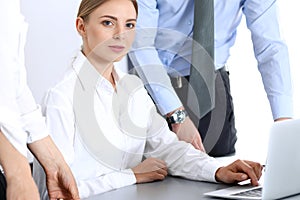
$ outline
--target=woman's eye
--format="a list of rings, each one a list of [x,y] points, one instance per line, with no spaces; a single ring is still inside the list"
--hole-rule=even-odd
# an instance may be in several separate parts
[[[133,23],[128,23],[127,22],[126,27],[131,29],[135,27],[135,24]]]
[[[110,21],[103,21],[102,24],[106,26],[112,26],[114,24]]]

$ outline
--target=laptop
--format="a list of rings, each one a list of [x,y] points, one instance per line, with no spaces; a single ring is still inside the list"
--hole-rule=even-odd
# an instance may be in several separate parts
[[[270,130],[267,159],[265,170],[262,179],[262,185],[254,187],[249,184],[240,186],[240,185],[227,188],[206,193],[203,194],[206,196],[230,199],[277,199],[290,196],[295,195],[300,193],[300,119],[293,119],[274,123]]]

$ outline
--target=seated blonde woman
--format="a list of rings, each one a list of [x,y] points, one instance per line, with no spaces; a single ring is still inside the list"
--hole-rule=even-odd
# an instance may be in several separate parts
[[[45,103],[45,112],[47,123],[53,139],[64,156],[76,179],[79,191],[80,197],[84,198],[118,188],[138,183],[151,182],[157,180],[163,180],[168,174],[194,180],[230,183],[251,179],[252,185],[257,185],[261,174],[262,166],[256,162],[238,160],[227,166],[223,166],[213,158],[195,148],[190,144],[178,140],[175,134],[169,130],[167,123],[156,113],[155,106],[145,90],[141,81],[135,76],[125,74],[114,68],[114,62],[119,60],[126,55],[134,39],[137,10],[137,4],[135,0],[82,0],[76,22],[76,27],[83,40],[82,48],[73,59],[72,67],[66,74],[63,80],[48,92]],[[46,193],[46,188],[42,187],[43,177],[39,174],[43,171],[35,163],[34,168],[35,179],[39,182],[41,192]]]

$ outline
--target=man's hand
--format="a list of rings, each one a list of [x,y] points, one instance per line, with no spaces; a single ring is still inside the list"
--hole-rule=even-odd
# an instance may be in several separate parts
[[[235,183],[243,181],[250,179],[252,185],[256,186],[259,184],[258,181],[261,178],[263,166],[258,163],[250,161],[236,160],[236,161],[232,163],[225,167],[222,167],[218,169],[215,175],[217,181],[223,182],[226,183]]]
[[[205,149],[203,145],[202,140],[198,131],[198,130],[193,123],[189,117],[187,117],[183,123],[179,124],[172,124],[172,131],[176,133],[179,140],[187,142],[192,144],[195,148],[204,152],[205,152]]]
[[[163,180],[167,175],[167,167],[166,163],[162,160],[154,158],[148,158],[132,169],[136,177],[137,183],[142,183],[151,182],[157,180]]]
[[[289,120],[293,118],[278,118],[273,121],[275,122],[284,121],[285,120]]]
[[[59,199],[71,199],[75,200],[79,199],[79,195],[76,183],[71,171],[69,167],[66,163],[62,155],[57,148],[49,136],[45,138],[37,141],[28,145],[29,148],[38,160],[42,166],[46,174],[46,178],[47,178],[46,182],[49,196],[50,200]]]

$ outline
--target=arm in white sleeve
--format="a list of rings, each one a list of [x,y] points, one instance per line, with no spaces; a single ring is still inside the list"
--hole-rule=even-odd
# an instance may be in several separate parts
[[[157,8],[157,1],[138,1],[139,10],[140,10],[137,26],[136,37],[133,46],[132,51],[128,54],[139,76],[142,80],[151,96],[157,105],[160,112],[164,115],[182,106],[181,102],[173,88],[166,70],[164,67],[164,65],[160,59],[157,51],[155,45],[155,41],[158,29],[159,11]]]
[[[132,170],[130,169],[126,169],[128,170],[117,171],[101,176],[96,176],[93,178],[82,180],[78,180],[76,179],[79,192],[80,196],[80,198],[85,198],[102,193],[112,190],[135,184],[136,182],[135,176]]]
[[[74,160],[74,143],[75,127],[73,110],[72,106],[72,102],[67,98],[58,90],[54,89],[49,90],[44,100],[44,113],[46,120],[47,125],[50,135],[64,157],[65,161],[70,165]]]
[[[5,136],[19,152],[27,158],[27,149],[26,145],[27,135],[23,129],[23,125],[21,119],[20,113],[16,98],[16,91],[15,82],[14,78],[15,78],[13,70],[9,69],[7,66],[14,63],[14,61],[11,62],[6,59],[2,59],[3,53],[0,57],[0,63],[1,67],[0,78],[0,92],[2,95],[0,99],[0,127],[1,131]],[[1,44],[0,47],[1,49]]]
[[[47,125],[50,131],[51,136],[63,155],[66,161],[70,167],[75,177],[81,199],[84,198],[111,190],[130,185],[137,183],[135,177],[131,169],[116,171],[110,170],[109,174],[106,169],[101,163],[97,163],[88,153],[86,159],[87,160],[76,160],[75,157],[76,148],[81,148],[75,146],[74,142],[75,138],[75,122],[72,104],[72,99],[73,95],[69,95],[54,88],[50,90],[46,98],[46,102],[45,111],[47,119]],[[91,167],[94,173],[86,172],[90,174],[89,178],[81,179],[77,173],[81,173],[86,170],[89,170],[89,167]],[[86,166],[91,164],[88,163],[91,162],[93,166]],[[69,99],[65,96],[72,96]]]
[[[271,0],[267,1],[253,0],[245,4],[244,13],[246,17],[248,27],[251,32],[255,55],[258,62],[258,67],[261,74],[265,90],[267,94],[270,104],[274,120],[275,119],[285,117],[292,117],[293,113],[292,88],[290,72],[290,68],[288,50],[287,46],[281,37],[277,13],[276,0]]]
[[[20,85],[18,94],[17,101],[19,107],[21,118],[23,130],[28,134],[27,143],[32,143],[36,141],[44,138],[48,136],[49,135],[47,129],[45,121],[45,119],[42,115],[42,113],[39,105],[37,105],[31,91],[28,86],[26,82],[26,73],[24,68],[22,79],[22,84]]]
[[[19,85],[20,72],[20,68],[25,67],[20,65],[20,61],[21,59],[19,54],[21,41],[20,41],[26,30],[24,30],[25,26],[23,17],[20,12],[20,4],[19,0],[11,0],[9,1],[1,1],[0,6],[1,31],[0,32],[0,92],[1,96],[0,101],[0,127],[2,132],[13,145],[26,157],[27,151],[26,142],[27,134],[23,131],[20,116],[19,108],[16,100],[17,96],[17,89]]]
[[[149,122],[147,140],[145,153],[146,157],[151,157],[158,158],[165,161],[167,164],[168,170],[171,175],[180,176],[188,179],[197,180],[210,181],[215,182],[215,174],[218,168],[221,167],[221,164],[213,158],[208,156],[207,154],[195,149],[192,145],[187,143],[183,141],[179,141],[175,134],[170,131],[164,119],[156,112],[152,112]],[[151,106],[151,101],[150,98],[147,105]]]

